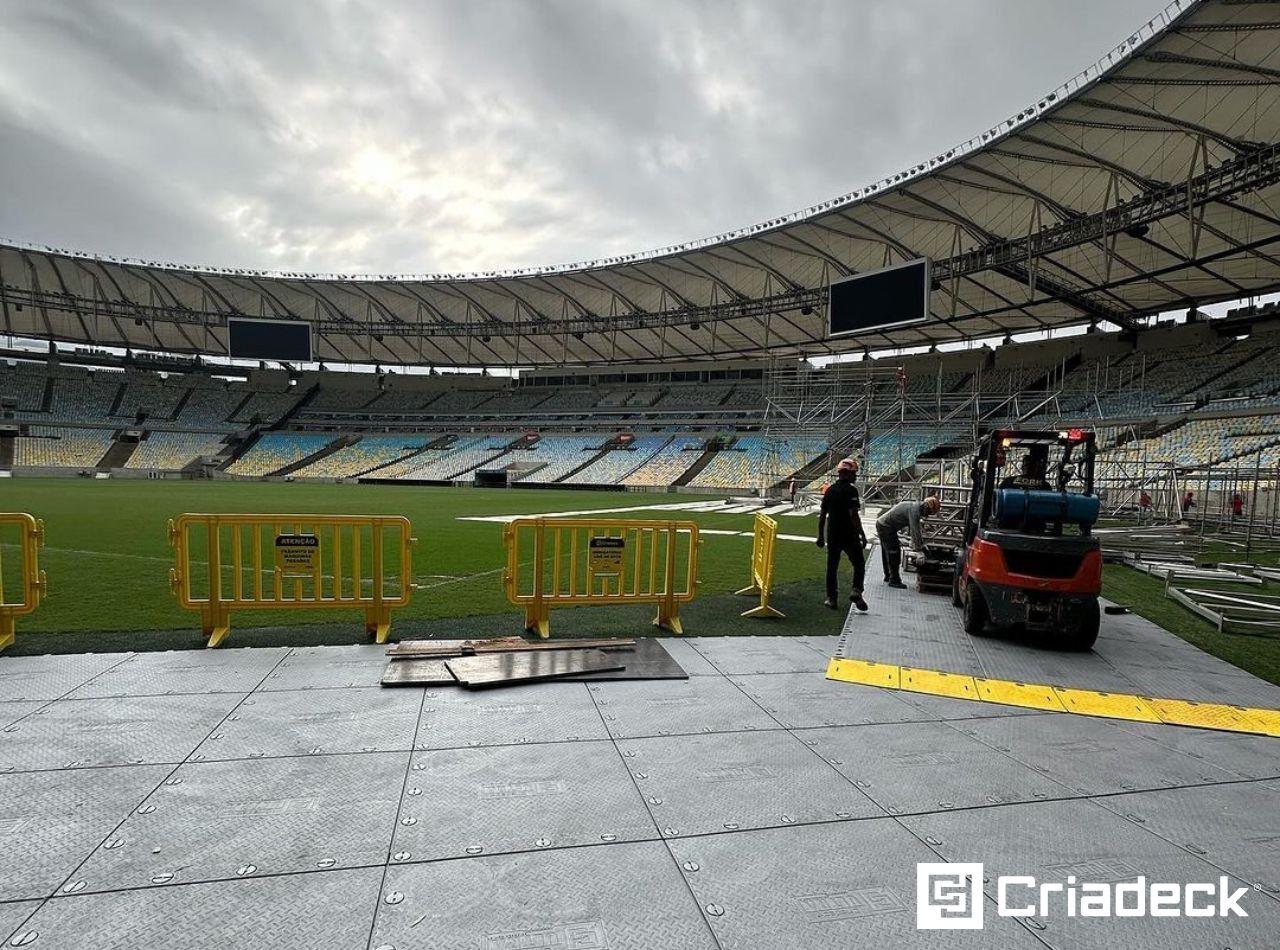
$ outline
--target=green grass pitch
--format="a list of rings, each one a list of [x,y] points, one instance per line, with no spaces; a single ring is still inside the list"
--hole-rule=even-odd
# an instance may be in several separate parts
[[[464,521],[460,517],[600,509],[701,500],[702,496],[587,491],[173,480],[10,479],[0,484],[3,509],[29,512],[44,520],[47,534],[40,561],[49,578],[50,596],[35,614],[20,619],[15,653],[37,649],[120,649],[140,646],[181,649],[200,645],[197,613],[179,608],[167,582],[173,556],[166,534],[167,520],[183,512],[401,514],[411,519],[417,543],[412,572],[420,587],[409,606],[396,612],[391,635],[508,635],[521,632],[522,612],[507,602],[501,583],[505,556],[499,523]],[[750,537],[712,535],[703,537],[698,598],[682,610],[686,632],[701,635],[755,632],[809,634],[838,632],[842,616],[821,608],[823,555],[810,544],[779,541],[775,574],[785,621],[745,620],[737,616],[753,602],[731,594],[748,583]],[[298,635],[286,636],[277,626],[304,627],[301,642],[359,642],[364,635],[358,611],[245,611],[234,612],[228,647],[265,642],[252,628],[268,628],[277,642],[300,643]],[[554,610],[551,625],[556,636],[589,631],[607,635],[649,634],[650,606]],[[606,515],[619,518],[648,517],[690,519],[707,528],[751,531],[753,515],[676,511]],[[815,531],[815,518],[783,519],[783,532],[807,535]]]
[[[484,489],[380,485],[154,480],[27,479],[0,480],[0,510],[29,512],[45,520],[47,539],[40,558],[49,579],[50,595],[35,614],[19,618],[17,640],[6,654],[200,648],[198,614],[179,608],[167,582],[173,556],[166,537],[167,520],[183,512],[400,514],[411,518],[418,541],[412,572],[421,589],[394,617],[391,636],[481,637],[520,634],[523,613],[507,602],[501,583],[505,558],[500,523],[458,520],[462,517],[601,509],[704,500],[709,496],[530,489]],[[822,608],[824,555],[808,543],[778,541],[774,604],[787,615],[782,620],[748,619],[738,615],[754,601],[732,593],[748,583],[750,537],[704,535],[698,596],[680,611],[687,635],[823,635],[840,633],[845,612]],[[1202,620],[1165,599],[1159,581],[1121,566],[1106,566],[1103,592],[1203,649],[1271,681],[1280,683],[1280,638],[1223,636]],[[358,611],[235,611],[227,647],[364,642],[365,636]],[[634,636],[651,634],[652,607],[562,608],[551,613],[555,636]],[[658,511],[650,516],[695,520],[703,528],[751,531],[753,515],[715,512]],[[779,519],[782,533],[809,536],[815,532],[815,516]],[[6,566],[12,565],[15,549],[9,543],[0,548]],[[843,567],[841,593],[848,591],[850,572]],[[15,572],[6,569],[4,582],[11,591]],[[646,517],[644,511],[604,517]],[[874,607],[874,585],[867,594]]]

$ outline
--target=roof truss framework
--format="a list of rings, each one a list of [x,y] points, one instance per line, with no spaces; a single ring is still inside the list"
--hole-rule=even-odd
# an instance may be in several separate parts
[[[974,141],[896,176],[877,189],[707,244],[575,268],[469,277],[338,279],[149,265],[13,245],[0,245],[0,325],[15,336],[224,355],[226,318],[235,314],[306,320],[316,325],[316,356],[322,360],[443,365],[565,365],[822,354],[841,348],[915,345],[1104,321],[1123,326],[1153,311],[1280,290],[1280,19],[1259,14],[1268,4],[1184,0],[1168,9],[1157,25],[1110,55],[1100,68]],[[922,255],[934,261],[933,321],[856,340],[824,341],[826,286],[831,280]]]

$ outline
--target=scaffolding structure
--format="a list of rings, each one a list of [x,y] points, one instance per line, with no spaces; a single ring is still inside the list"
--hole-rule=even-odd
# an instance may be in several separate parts
[[[1042,429],[1098,419],[1102,402],[1124,390],[1143,386],[1146,364],[1141,358],[1123,367],[1100,364],[1083,375],[1065,366],[1039,369],[1030,380],[1006,371],[1004,392],[992,381],[991,371],[979,366],[958,382],[939,369],[927,378],[908,379],[900,367],[882,359],[837,363],[821,368],[792,360],[774,360],[764,374],[765,415],[762,430],[769,462],[760,476],[759,491],[784,490],[793,476],[804,485],[823,481],[844,455],[862,459],[860,486],[865,503],[885,506],[903,499],[938,494],[945,510],[937,529],[943,534],[967,499],[969,461],[980,436],[994,428],[1015,423]],[[1109,424],[1097,458],[1095,484],[1105,520],[1147,524],[1190,523],[1203,540],[1217,540],[1248,555],[1280,548],[1280,462],[1261,451],[1227,461],[1189,467],[1170,457],[1155,457],[1146,437],[1154,423]],[[780,447],[798,440],[822,442],[826,449],[799,471],[789,470]],[[1195,505],[1189,509],[1183,504],[1189,490]],[[1071,389],[1062,388],[1066,378],[1075,381]],[[1235,513],[1235,497],[1241,500],[1241,513]]]

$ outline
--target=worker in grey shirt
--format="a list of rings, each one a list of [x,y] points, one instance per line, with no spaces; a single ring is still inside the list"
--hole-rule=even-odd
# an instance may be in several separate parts
[[[885,581],[892,587],[902,588],[906,586],[900,579],[901,546],[899,536],[900,530],[909,529],[916,551],[924,551],[924,543],[921,531],[921,519],[937,513],[940,509],[940,500],[935,496],[928,496],[921,502],[903,501],[882,513],[877,519],[876,528],[880,544]]]

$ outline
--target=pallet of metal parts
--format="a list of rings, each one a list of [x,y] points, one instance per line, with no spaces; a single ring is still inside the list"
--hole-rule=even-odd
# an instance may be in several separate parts
[[[457,682],[449,671],[444,658],[431,658],[415,657],[396,659],[389,662],[381,680],[381,686],[386,687],[419,686],[456,686]]]
[[[1280,569],[1266,567],[1251,563],[1229,562],[1219,562],[1218,567],[1236,571],[1243,574],[1251,575],[1265,581],[1280,581]]]
[[[1110,528],[1094,528],[1093,533],[1098,539],[1105,560],[1131,563],[1135,560],[1192,560],[1200,547],[1200,540],[1194,536],[1189,525],[1183,524],[1162,525]]]
[[[1119,562],[1139,570],[1144,570],[1143,564],[1154,563],[1180,564],[1190,567],[1195,567],[1195,558],[1188,554],[1186,555],[1173,553],[1163,554],[1158,558],[1126,550],[1119,558]]]
[[[1178,563],[1158,561],[1143,561],[1135,564],[1135,568],[1165,581],[1167,586],[1179,582],[1185,581],[1261,585],[1262,579],[1234,571]]]
[[[562,650],[558,651],[531,651],[494,653],[449,659],[445,661],[450,673],[466,689],[493,688],[563,678],[585,673],[625,669],[624,654],[617,652],[610,653],[600,650]]]
[[[1197,588],[1181,588],[1170,585],[1166,587],[1166,596],[1213,624],[1219,632],[1267,636],[1280,633],[1280,596],[1251,593],[1247,595]]]

